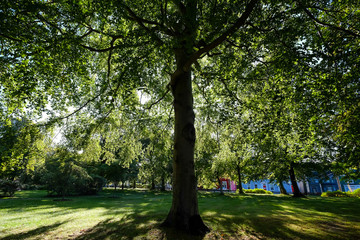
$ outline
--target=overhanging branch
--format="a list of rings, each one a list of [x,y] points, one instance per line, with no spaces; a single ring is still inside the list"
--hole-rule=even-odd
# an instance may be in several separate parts
[[[323,26],[329,27],[343,32],[353,36],[356,37],[360,37],[360,34],[358,34],[350,30],[342,28],[338,26],[333,25],[322,21],[316,18],[307,8],[303,8],[303,9],[308,16],[314,21],[319,24]]]
[[[77,109],[71,113],[63,117],[56,118],[56,120],[61,120],[66,119],[72,116],[83,109],[84,108],[91,102],[93,101],[101,95],[104,93],[102,92],[101,92],[95,96],[87,101],[81,106]]]
[[[0,33],[0,37],[1,36],[5,38],[9,39],[13,41],[22,42],[22,40],[20,39],[15,38],[11,36],[6,35],[2,33]]]
[[[257,3],[260,0],[251,0],[249,4],[246,7],[244,12],[238,20],[227,30],[221,35],[212,42],[209,44],[200,49],[192,55],[187,63],[185,64],[184,69],[186,72],[190,68],[191,64],[193,64],[196,60],[200,58],[201,55],[207,52],[208,52],[218,46],[223,42],[229,37],[235,33],[238,29],[246,23],[246,21],[255,7]]]
[[[105,52],[113,50],[117,48],[120,48],[121,46],[122,45],[117,45],[102,49],[99,49],[92,47],[82,44],[80,44],[80,46],[91,51],[96,52]]]
[[[150,106],[145,109],[150,110],[153,106],[157,104],[164,99],[169,92],[170,90],[171,89],[169,84],[167,85],[167,89],[166,91],[161,98],[160,98],[156,101],[150,104]]]
[[[142,28],[149,33],[151,37],[152,37],[157,41],[159,45],[163,45],[164,43],[152,30],[145,26],[145,22],[146,24],[150,24],[160,26],[160,24],[156,22],[143,19],[136,15],[134,11],[131,10],[128,6],[124,5],[125,9],[127,10],[130,15],[130,19],[132,19],[136,21],[140,26]]]

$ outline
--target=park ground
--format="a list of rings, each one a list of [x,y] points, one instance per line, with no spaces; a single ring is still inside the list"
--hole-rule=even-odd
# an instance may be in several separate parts
[[[61,201],[61,199],[46,197],[46,191],[25,191],[17,192],[14,197],[0,199],[0,240],[29,239],[152,239],[327,239],[360,239],[360,198],[325,198],[312,196],[305,198],[298,199],[282,195],[259,195],[249,194],[245,195],[229,194],[222,196],[216,193],[199,193],[199,209],[204,222],[211,228],[211,232],[204,236],[200,237],[189,236],[171,229],[161,228],[160,223],[166,216],[171,205],[171,193],[153,192],[142,190],[117,190],[107,189],[95,196],[74,196]]]

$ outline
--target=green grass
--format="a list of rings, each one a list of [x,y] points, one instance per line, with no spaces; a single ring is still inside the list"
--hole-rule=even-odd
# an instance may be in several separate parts
[[[96,196],[70,197],[70,201],[56,201],[52,198],[45,197],[46,191],[27,191],[17,192],[13,198],[0,199],[0,239],[135,239],[278,239],[360,239],[360,198],[328,198],[312,197],[297,199],[288,196],[276,195],[261,195],[251,194],[245,195],[227,194],[223,196],[213,193],[199,193],[199,208],[204,221],[213,230],[205,236],[196,238],[172,230],[159,227],[160,222],[166,217],[171,204],[171,193],[166,193],[128,190],[121,191],[106,190]]]

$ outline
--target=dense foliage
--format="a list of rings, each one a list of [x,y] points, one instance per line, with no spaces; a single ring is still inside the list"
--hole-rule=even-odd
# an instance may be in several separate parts
[[[270,191],[269,191],[262,189],[245,189],[244,192],[246,193],[250,193],[265,194],[274,194]]]
[[[0,197],[4,196],[8,196],[12,197],[16,191],[18,189],[19,185],[17,182],[9,180],[4,180],[0,179]]]
[[[321,194],[321,197],[360,197],[360,189],[358,189],[352,192],[332,191],[334,192],[325,192]]]
[[[209,231],[199,215],[196,193],[198,183],[212,187],[222,176],[235,178],[239,181],[266,178],[279,183],[290,178],[296,196],[301,196],[295,180],[304,180],[316,171],[332,170],[337,174],[356,179],[360,176],[359,155],[360,53],[360,4],[358,0],[338,1],[329,0],[319,1],[306,0],[296,1],[258,0],[239,1],[159,0],[149,2],[141,0],[29,1],[3,0],[0,4],[0,121],[0,178],[13,180],[42,166],[47,170],[46,184],[59,194],[64,195],[92,185],[92,172],[114,183],[137,180],[138,176],[152,186],[170,181],[173,187],[173,203],[165,224],[199,234]],[[41,134],[35,125],[41,125],[46,130],[57,125],[64,136],[63,146],[65,153],[52,155],[54,149],[44,148],[40,157],[35,154]],[[66,183],[68,189],[61,189],[60,182]],[[39,164],[30,164],[40,159]],[[89,170],[87,166],[99,169]]]
[[[65,196],[76,194],[93,194],[102,189],[104,185],[104,179],[99,176],[94,175],[90,175],[84,166],[81,166],[81,164],[78,160],[79,157],[66,151],[66,150],[59,149],[58,151],[48,157],[45,162],[43,171],[39,172],[42,174],[41,181],[44,185],[50,195],[54,195]]]

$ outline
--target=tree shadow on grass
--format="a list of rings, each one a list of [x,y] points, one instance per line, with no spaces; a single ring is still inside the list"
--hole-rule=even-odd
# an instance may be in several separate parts
[[[359,219],[358,209],[353,209],[360,201],[356,200],[337,200],[317,198],[297,199],[286,196],[239,195],[229,194],[222,196],[215,194],[199,194],[199,205],[203,219],[208,226],[213,228],[213,231],[205,236],[196,237],[185,234],[174,229],[161,228],[160,224],[165,218],[171,204],[171,197],[169,193],[123,191],[118,193],[119,198],[107,198],[112,192],[93,197],[74,197],[74,201],[68,202],[56,202],[44,199],[29,199],[25,201],[16,201],[12,204],[8,201],[1,201],[10,213],[28,209],[49,208],[56,207],[51,216],[63,215],[72,210],[80,211],[95,208],[103,208],[102,214],[106,220],[99,222],[94,226],[69,235],[69,239],[192,239],[315,239],[359,239],[356,230],[351,230],[351,224],[356,224]],[[32,237],[39,237],[47,232],[47,225],[31,231],[16,235],[8,236],[2,239],[24,239]],[[37,214],[48,214],[45,212]]]
[[[158,219],[154,219],[150,216],[141,216],[134,214],[125,217],[120,220],[108,219],[99,223],[95,226],[84,231],[75,237],[74,239],[79,240],[87,240],[110,239],[172,239],[195,240],[199,240],[203,239],[203,236],[195,236],[179,231],[175,229],[160,227],[162,220]]]
[[[299,199],[292,204],[300,209],[306,208],[304,209],[320,212],[325,212],[335,214],[342,217],[352,221],[360,222],[360,208],[358,207],[360,203],[360,198],[329,198],[315,197],[311,197],[307,199]]]
[[[0,238],[0,240],[20,240],[27,239],[33,237],[38,237],[48,232],[53,230],[66,223],[66,221],[62,222],[56,223],[53,224],[39,227],[26,232],[20,232],[22,233],[8,235],[4,237]]]
[[[122,206],[132,202],[137,204],[129,204],[133,206],[142,203],[147,202],[145,203],[164,201],[171,203],[171,194],[167,192],[156,192],[133,190],[126,190],[112,191],[104,190],[100,195],[82,196],[70,196],[71,201],[54,201],[50,198],[45,196],[46,195],[41,196],[26,198],[2,199],[0,201],[0,207],[3,209],[7,209],[8,212],[17,212],[23,209],[40,208],[38,207],[47,208],[51,208],[53,207],[67,209],[91,209],[101,207],[110,210],[116,210],[120,205]],[[114,195],[117,198],[113,198]]]
[[[296,199],[287,197],[267,196],[248,196],[244,197],[231,195],[225,195],[220,197],[216,196],[213,198],[226,202],[225,207],[220,210],[218,206],[207,206],[203,214],[203,220],[216,229],[214,232],[219,232],[224,239],[327,239],[359,239],[359,233],[352,224],[356,221],[357,214],[352,213],[340,214],[341,210],[332,208],[335,206],[343,210],[345,206],[346,201],[335,202],[317,201],[314,199]],[[349,220],[354,222],[348,225]]]

